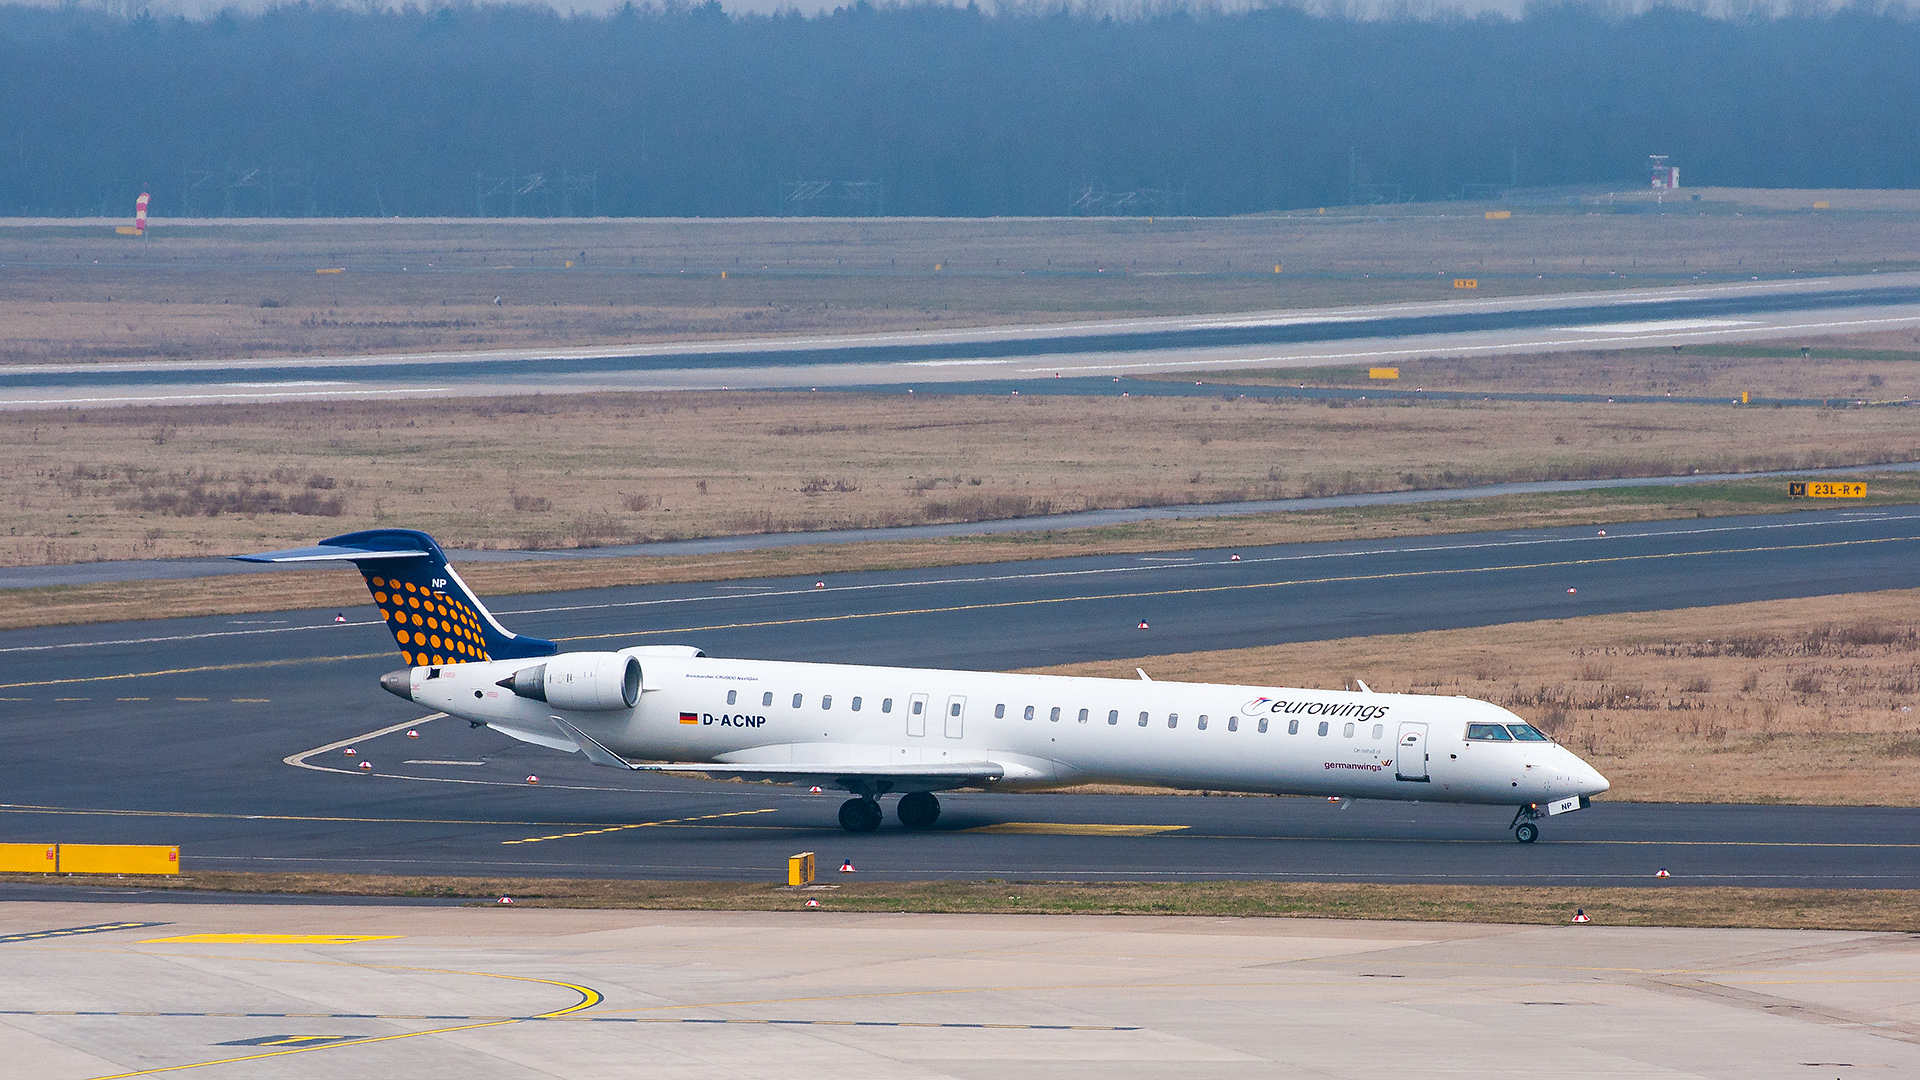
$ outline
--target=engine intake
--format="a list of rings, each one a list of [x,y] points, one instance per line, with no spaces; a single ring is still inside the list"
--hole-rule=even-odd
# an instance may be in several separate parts
[[[560,655],[544,663],[519,670],[496,684],[523,698],[544,702],[557,708],[590,711],[608,711],[635,707],[639,698],[642,681],[642,670],[638,659],[616,653],[576,653]]]

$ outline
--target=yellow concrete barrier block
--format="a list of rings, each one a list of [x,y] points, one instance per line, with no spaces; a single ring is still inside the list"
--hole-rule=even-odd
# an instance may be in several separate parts
[[[179,874],[179,847],[163,845],[107,845],[61,844],[58,848],[58,873],[139,874]]]
[[[1369,367],[1368,378],[1376,380],[1396,380],[1400,378],[1400,370],[1396,367]]]
[[[57,844],[0,843],[0,872],[15,873],[50,873],[55,871],[57,866]]]
[[[1501,210],[1496,211],[1487,211],[1485,214],[1485,220],[1506,220],[1511,219],[1512,215],[1511,211]]]

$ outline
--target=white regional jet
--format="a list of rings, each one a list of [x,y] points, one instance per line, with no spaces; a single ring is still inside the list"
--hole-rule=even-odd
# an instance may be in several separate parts
[[[895,815],[908,830],[932,827],[941,812],[934,792],[969,787],[1023,791],[1099,782],[1319,796],[1517,806],[1511,829],[1523,844],[1539,838],[1538,819],[1584,808],[1610,785],[1595,769],[1510,711],[1467,698],[1285,688],[1129,680],[714,658],[689,645],[649,645],[608,652],[560,653],[556,644],[505,630],[469,590],[429,535],[411,530],[375,530],[334,537],[314,547],[239,557],[251,561],[300,564],[345,560],[357,565],[410,667],[382,677],[381,687],[399,696],[547,748],[582,753],[595,765],[835,787],[854,795],[838,811],[843,829],[870,832],[882,823],[881,795],[899,795]]]

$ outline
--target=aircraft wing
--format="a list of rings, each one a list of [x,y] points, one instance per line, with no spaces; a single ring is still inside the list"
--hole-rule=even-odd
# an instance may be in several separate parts
[[[690,772],[716,777],[753,780],[770,780],[783,783],[839,786],[843,778],[912,780],[918,786],[932,782],[944,787],[957,787],[1001,780],[1005,769],[990,761],[943,763],[846,764],[820,763],[770,765],[699,762],[638,764],[625,759],[565,719],[555,716],[551,719],[595,765],[623,768],[633,771]]]

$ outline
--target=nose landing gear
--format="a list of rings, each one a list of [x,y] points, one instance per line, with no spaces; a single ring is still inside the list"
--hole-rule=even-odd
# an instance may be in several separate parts
[[[838,814],[839,823],[844,830],[850,832],[872,832],[878,828],[882,819],[882,813],[877,801],[870,797],[858,797],[847,800],[840,808]]]
[[[1538,840],[1540,833],[1539,827],[1534,823],[1539,815],[1537,808],[1531,804],[1520,806],[1510,826],[1515,831],[1515,839],[1520,843],[1529,844]]]

